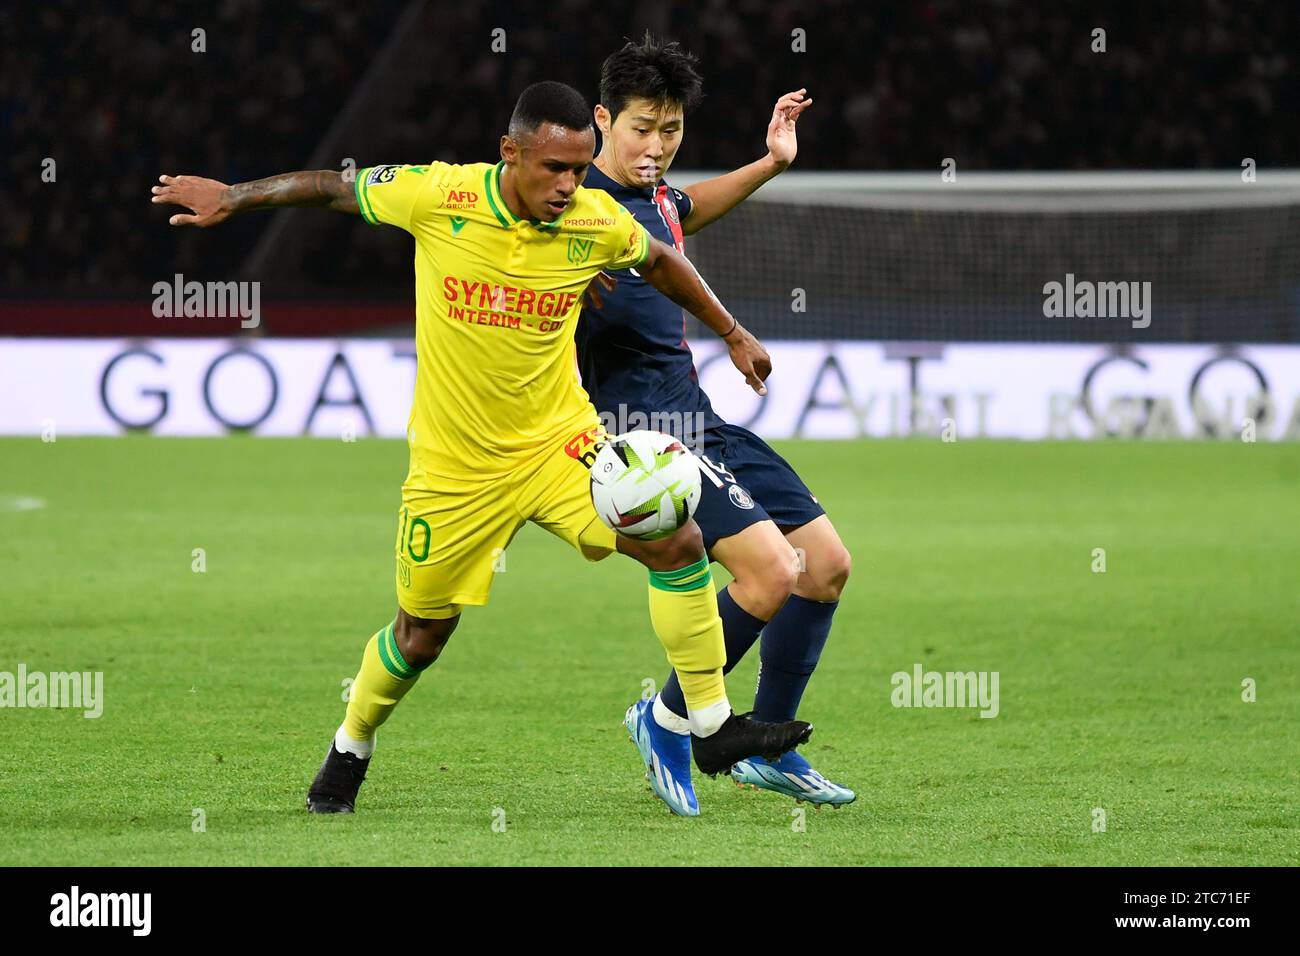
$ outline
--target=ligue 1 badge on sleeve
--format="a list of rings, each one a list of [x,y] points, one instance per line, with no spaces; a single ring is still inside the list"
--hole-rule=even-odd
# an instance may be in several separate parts
[[[367,176],[366,183],[368,187],[390,182],[394,179],[399,168],[397,165],[384,165],[372,168]]]

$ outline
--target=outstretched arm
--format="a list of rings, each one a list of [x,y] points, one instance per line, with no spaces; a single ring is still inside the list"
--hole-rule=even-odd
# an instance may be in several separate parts
[[[690,235],[722,217],[766,182],[785,170],[793,161],[797,152],[795,126],[798,116],[813,102],[810,97],[805,98],[806,88],[783,95],[776,103],[766,135],[767,155],[752,163],[721,176],[694,184],[681,190],[691,198],[692,206],[682,225],[685,234]]]
[[[649,255],[636,271],[652,286],[693,315],[720,336],[727,343],[733,363],[754,391],[761,395],[766,395],[765,380],[771,372],[771,361],[765,349],[726,309],[708,287],[693,265],[671,246],[651,238],[649,244]]]
[[[329,170],[292,172],[244,183],[228,185],[215,180],[186,175],[176,176],[163,175],[159,177],[160,185],[152,186],[152,202],[184,206],[191,210],[193,214],[175,214],[168,219],[171,225],[193,225],[203,228],[218,224],[233,215],[254,209],[295,206],[306,207],[324,207],[352,214],[360,214],[353,183],[345,181],[341,172]]]

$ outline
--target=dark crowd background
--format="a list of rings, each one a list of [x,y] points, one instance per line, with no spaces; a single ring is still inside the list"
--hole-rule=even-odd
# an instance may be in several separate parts
[[[546,78],[570,81],[595,102],[599,66],[606,55],[649,26],[700,55],[706,98],[689,120],[677,169],[726,169],[760,157],[770,107],[781,92],[806,85],[816,102],[800,121],[799,170],[937,170],[942,157],[955,157],[963,170],[1235,169],[1249,155],[1263,168],[1296,166],[1300,148],[1300,95],[1297,71],[1300,5],[1272,1],[1055,3],[948,0],[884,3],[714,1],[641,5],[564,0],[543,4],[426,1],[411,31],[391,37],[409,4],[382,2],[79,3],[57,2],[0,5],[0,164],[0,293],[9,298],[48,295],[143,295],[152,283],[180,271],[200,279],[236,276],[273,217],[252,215],[208,233],[172,230],[147,195],[159,172],[189,172],[233,182],[304,167],[371,68],[401,70],[375,88],[400,92],[401,106],[377,128],[343,129],[333,169],[346,155],[359,163],[492,160],[514,99],[526,84]],[[359,220],[313,221],[310,241],[269,271],[280,290],[297,294],[409,296],[409,250],[400,239],[374,239]],[[380,55],[392,39],[406,54],[385,67]],[[1107,53],[1091,52],[1093,29],[1106,29]],[[206,53],[191,52],[191,30],[206,30]],[[505,29],[507,53],[491,53],[493,29]],[[792,52],[791,31],[805,30],[807,53]],[[44,158],[56,160],[57,182],[41,181]],[[286,232],[286,244],[304,242],[301,230]]]

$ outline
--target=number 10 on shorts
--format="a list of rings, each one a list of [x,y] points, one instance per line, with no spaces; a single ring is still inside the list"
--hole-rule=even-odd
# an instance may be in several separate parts
[[[398,558],[407,557],[416,564],[426,560],[429,553],[431,537],[430,527],[425,519],[417,517],[412,520],[409,515],[409,508],[403,507],[397,542]],[[407,572],[409,577],[409,567]]]

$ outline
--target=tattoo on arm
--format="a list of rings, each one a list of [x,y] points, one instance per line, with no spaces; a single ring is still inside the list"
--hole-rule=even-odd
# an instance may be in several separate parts
[[[268,207],[326,207],[339,211],[359,214],[360,210],[357,204],[352,183],[344,181],[341,173],[330,170],[292,172],[230,186],[223,197],[233,213]]]

